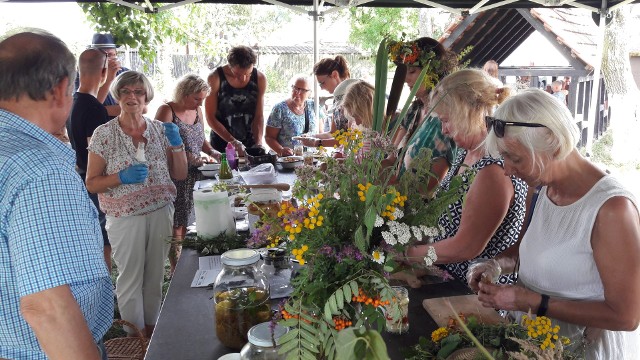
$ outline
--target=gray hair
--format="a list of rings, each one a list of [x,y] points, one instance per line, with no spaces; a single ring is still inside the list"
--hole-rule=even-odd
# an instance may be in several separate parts
[[[533,155],[562,160],[573,151],[579,139],[580,134],[573,118],[567,107],[545,91],[538,89],[527,89],[517,95],[506,100],[495,112],[494,117],[508,121],[531,123],[538,123],[546,127],[527,127],[507,126],[504,138],[498,138],[492,130],[486,138],[487,151],[494,156],[498,156],[501,149],[505,148],[505,141],[517,141]]]
[[[146,104],[150,103],[154,96],[154,91],[152,86],[150,82],[147,77],[143,74],[139,72],[135,71],[126,71],[118,76],[115,80],[111,85],[110,90],[111,95],[118,101],[120,100],[119,92],[123,87],[128,86],[142,85],[146,93]]]
[[[72,94],[76,72],[76,63],[75,58],[63,41],[45,30],[37,29],[21,29],[0,38],[0,100],[18,99],[25,94],[35,101],[45,100],[48,93],[64,79],[68,79],[68,93]]]
[[[175,102],[179,102],[189,95],[196,94],[202,92],[210,92],[210,87],[206,81],[200,77],[194,74],[187,74],[182,77],[178,82],[174,91],[173,100]]]

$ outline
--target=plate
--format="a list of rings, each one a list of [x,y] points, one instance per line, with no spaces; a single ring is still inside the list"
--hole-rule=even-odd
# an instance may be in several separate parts
[[[199,169],[205,177],[211,177],[211,178],[215,177],[218,173],[220,168],[220,164],[215,163],[217,164],[203,164],[202,166],[198,167],[198,171]]]
[[[296,168],[300,166],[304,163],[304,158],[301,156],[286,156],[288,157],[284,157],[278,158],[277,162],[281,165],[283,169],[292,169]]]

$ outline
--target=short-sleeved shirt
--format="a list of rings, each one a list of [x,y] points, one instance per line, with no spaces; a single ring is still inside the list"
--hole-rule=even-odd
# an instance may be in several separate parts
[[[220,87],[217,95],[218,99],[217,111],[215,115],[218,120],[233,137],[243,143],[245,147],[249,148],[256,144],[253,137],[252,124],[255,118],[257,105],[259,100],[258,72],[255,67],[251,74],[249,82],[242,88],[234,88],[227,80],[222,67],[218,67],[216,71],[220,79]],[[219,152],[224,153],[227,143],[224,139],[212,131],[210,135],[210,140],[211,146]]]
[[[0,109],[0,136],[3,140],[0,153],[0,358],[17,359],[46,359],[34,333],[22,316],[20,310],[20,298],[32,294],[67,284],[77,302],[95,341],[99,341],[111,325],[113,317],[113,292],[110,278],[104,262],[102,233],[99,226],[97,210],[88,197],[83,182],[75,170],[75,155],[73,150],[37,126],[14,114]]]
[[[70,137],[71,143],[76,152],[76,164],[81,173],[86,173],[88,153],[87,149],[88,145],[87,138],[91,137],[96,128],[108,121],[108,114],[106,108],[93,95],[89,94],[76,92],[74,95],[74,100],[70,116],[71,128]]]
[[[300,143],[299,141],[290,139],[294,136],[302,135],[305,131],[305,115],[309,120],[308,132],[315,133],[316,127],[316,120],[314,110],[314,101],[306,101],[304,113],[300,115],[293,113],[285,101],[282,101],[274,106],[270,115],[267,121],[267,126],[280,129],[277,137],[277,141],[281,146],[291,148]]]
[[[113,97],[110,92],[108,92],[104,102],[103,103],[104,107],[105,106],[117,105],[118,103]],[[123,73],[127,71],[130,71],[130,69],[125,67],[121,67],[121,69],[116,73],[116,77]],[[76,91],[79,87],[80,83],[79,76],[79,72],[76,77],[75,83],[75,87]],[[108,116],[108,120],[110,120],[114,118],[116,116]]]
[[[425,148],[432,149],[432,159],[440,157],[446,159],[447,163],[452,165],[456,151],[456,146],[453,140],[442,133],[440,120],[436,117],[432,116],[428,116],[422,124],[417,129],[406,145],[407,149],[401,167],[401,174],[410,165],[413,159],[418,156],[420,149]]]
[[[170,177],[166,153],[169,143],[164,133],[162,122],[145,118],[146,128],[142,136],[148,140],[144,150],[149,170],[148,176],[144,183],[128,184],[122,184],[104,193],[99,194],[100,209],[107,215],[117,217],[148,214],[174,201],[176,196],[176,188]],[[119,116],[96,129],[90,142],[88,150],[103,158],[106,162],[105,175],[114,174],[138,162],[135,157],[137,148],[134,146],[132,138],[124,133],[119,123]]]

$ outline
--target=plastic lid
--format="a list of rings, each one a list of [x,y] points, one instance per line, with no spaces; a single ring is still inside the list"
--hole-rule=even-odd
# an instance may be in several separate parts
[[[270,327],[271,323],[269,322],[265,322],[254,326],[248,331],[248,341],[252,344],[257,346],[266,347],[273,347],[272,336]],[[288,332],[288,329],[282,326],[276,324],[273,330],[273,337],[276,341],[276,345],[279,345],[279,338]]]
[[[222,254],[221,260],[224,265],[236,266],[240,266],[253,264],[257,262],[260,257],[258,252],[254,250],[250,249],[236,249],[234,250],[229,250]]]

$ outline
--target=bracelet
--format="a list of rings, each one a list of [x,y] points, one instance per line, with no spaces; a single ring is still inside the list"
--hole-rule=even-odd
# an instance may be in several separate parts
[[[548,305],[550,297],[549,296],[545,294],[541,294],[542,298],[540,304],[536,313],[536,315],[540,317],[546,315],[548,309]]]
[[[433,246],[429,246],[427,250],[427,254],[424,258],[424,259],[426,266],[432,266],[437,260],[437,255]]]
[[[184,144],[179,145],[181,146],[175,147],[171,147],[171,151],[174,153],[176,153],[181,152],[185,150],[185,148]]]

